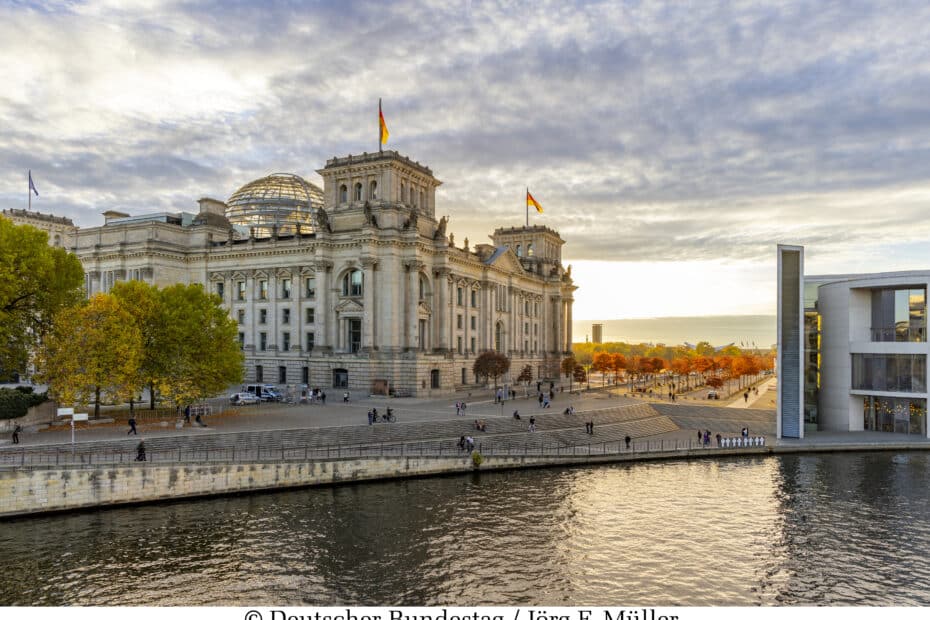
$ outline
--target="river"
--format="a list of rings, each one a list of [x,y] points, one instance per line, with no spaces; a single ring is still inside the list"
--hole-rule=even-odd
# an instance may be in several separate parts
[[[113,509],[0,522],[0,605],[516,605],[930,605],[930,516],[930,454],[857,453],[628,464],[598,467],[530,470],[362,484]]]

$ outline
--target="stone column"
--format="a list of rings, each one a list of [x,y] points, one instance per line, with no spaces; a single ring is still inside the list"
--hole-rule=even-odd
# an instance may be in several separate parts
[[[419,300],[419,272],[423,265],[420,261],[413,260],[409,261],[405,261],[404,265],[407,271],[407,294],[405,302],[406,330],[405,347],[409,350],[415,350],[420,347],[418,342],[419,314],[418,310]]]
[[[315,348],[331,351],[335,343],[334,339],[336,318],[330,299],[331,275],[332,263],[329,261],[319,260],[314,263],[316,284],[315,315],[314,320]]]
[[[439,290],[437,307],[435,309],[434,316],[438,318],[436,329],[438,337],[434,340],[436,348],[444,352],[448,350],[449,346],[448,338],[449,330],[448,326],[449,308],[448,292],[450,270],[443,268],[436,271],[437,276],[436,281],[436,286]]]
[[[363,276],[363,307],[362,329],[361,346],[363,351],[371,351],[375,345],[376,340],[374,316],[375,316],[374,287],[375,283],[374,274],[377,262],[374,258],[362,258]]]
[[[560,359],[562,351],[562,333],[561,329],[562,321],[561,315],[562,305],[561,297],[555,297],[549,302],[554,315],[549,327],[553,332],[553,352],[557,353]]]
[[[566,345],[567,345],[565,350],[567,351],[571,350],[572,344],[572,316],[573,298],[569,298],[566,302],[567,308],[566,327],[567,339]]]

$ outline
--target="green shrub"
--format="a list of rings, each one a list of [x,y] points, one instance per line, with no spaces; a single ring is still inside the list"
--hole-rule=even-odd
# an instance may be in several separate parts
[[[47,400],[47,396],[45,393],[39,394],[30,393],[32,388],[28,388],[29,392],[24,389],[17,388],[15,389],[1,388],[0,391],[0,419],[8,419],[17,418],[26,415],[29,408]]]
[[[471,456],[474,468],[478,468],[483,462],[483,456],[478,452],[473,452]]]

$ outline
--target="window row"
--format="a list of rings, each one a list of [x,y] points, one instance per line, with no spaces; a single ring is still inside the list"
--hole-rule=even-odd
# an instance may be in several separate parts
[[[287,384],[289,381],[287,366],[278,366],[278,384]],[[301,368],[301,384],[308,385],[310,380],[309,367],[305,366]],[[261,383],[265,381],[263,365],[256,365],[255,368],[256,382]]]
[[[281,351],[288,352],[292,350],[292,334],[289,332],[281,332]],[[260,332],[257,345],[257,351],[267,351],[269,347],[268,332]],[[315,332],[305,332],[305,345],[304,350],[309,352],[314,348],[315,342]],[[245,345],[245,332],[238,332],[238,338],[240,349],[244,349]]]
[[[304,322],[308,324],[315,324],[315,308],[306,308],[304,314]],[[285,307],[281,312],[281,324],[291,324],[291,309]],[[258,324],[266,324],[268,319],[268,309],[258,309]],[[243,309],[237,309],[237,323],[242,326],[246,321],[246,311]]]
[[[364,200],[376,200],[378,197],[378,186],[377,181],[372,180],[368,185],[368,194],[363,193],[364,187],[361,182],[356,182],[352,189],[352,200],[355,202],[360,202]],[[343,183],[339,188],[339,202],[342,204],[349,202],[349,186]]]
[[[291,299],[293,295],[292,282],[290,278],[279,279],[279,299]],[[266,279],[256,280],[256,299],[263,300],[269,299],[269,281]],[[315,278],[304,278],[303,298],[308,299],[315,299],[316,283]],[[247,298],[247,282],[243,280],[238,280],[234,282],[235,290],[235,301],[245,301]],[[215,282],[215,293],[220,297],[225,299],[225,282]]]
[[[917,354],[852,354],[852,389],[861,390],[899,392],[911,392],[922,393],[926,392],[926,356]]]

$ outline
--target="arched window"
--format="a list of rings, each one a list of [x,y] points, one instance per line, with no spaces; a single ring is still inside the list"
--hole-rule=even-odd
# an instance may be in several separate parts
[[[344,184],[340,186],[339,201],[341,203],[346,203],[348,199],[347,196],[347,186]]]
[[[354,200],[357,201],[361,201],[362,199],[362,184],[360,183],[356,183],[354,189]]]
[[[54,246],[57,247],[61,247],[61,236],[57,233],[54,238]]]
[[[527,256],[530,257],[534,255],[534,250],[533,245],[534,244],[530,243],[527,246]]]
[[[353,269],[344,276],[342,284],[342,294],[345,296],[361,296],[363,293],[363,275],[361,271],[356,269]]]
[[[425,276],[421,274],[419,278],[419,300],[425,300],[429,294],[429,283]]]
[[[516,247],[516,254],[518,257],[522,257],[522,247],[519,243]]]
[[[369,188],[369,199],[373,200],[377,199],[377,181],[371,181]]]

